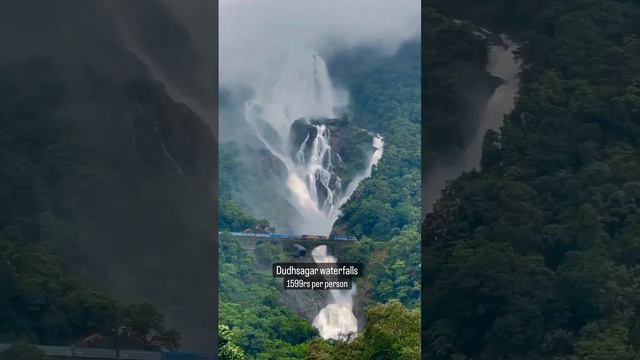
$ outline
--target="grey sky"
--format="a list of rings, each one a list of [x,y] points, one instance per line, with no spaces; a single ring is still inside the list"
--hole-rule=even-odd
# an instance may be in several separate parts
[[[219,17],[220,41],[219,45],[220,77],[220,86],[239,85],[248,85],[267,68],[266,64],[276,61],[290,53],[312,49],[317,51],[327,60],[336,49],[366,44],[379,45],[381,49],[392,52],[403,42],[420,34],[420,2],[416,0],[220,0]]]

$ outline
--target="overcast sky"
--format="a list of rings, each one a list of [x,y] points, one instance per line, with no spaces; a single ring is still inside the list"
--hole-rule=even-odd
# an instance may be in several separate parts
[[[266,69],[265,64],[275,61],[291,52],[302,51],[311,49],[317,51],[327,60],[336,49],[367,44],[379,46],[384,51],[395,51],[398,45],[407,40],[420,36],[420,0],[220,0],[219,20],[220,38],[219,54],[220,66],[220,86],[224,87],[236,84],[248,85]]]

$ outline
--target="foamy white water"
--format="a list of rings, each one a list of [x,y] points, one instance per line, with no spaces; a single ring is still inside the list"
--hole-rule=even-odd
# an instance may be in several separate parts
[[[317,328],[322,338],[327,339],[343,340],[352,339],[357,335],[358,324],[357,319],[353,313],[353,297],[356,292],[356,286],[354,283],[351,290],[330,290],[332,302],[320,310],[313,321],[313,326]],[[327,253],[327,248],[324,244],[312,249],[312,257],[316,263],[336,263],[337,259]]]
[[[372,175],[373,168],[378,164],[383,155],[384,147],[384,143],[383,139],[380,135],[376,134],[372,134],[373,138],[372,144],[374,151],[371,156],[369,163],[365,171],[357,176],[351,181],[346,190],[337,207],[337,212],[335,216],[334,222],[340,214],[340,209],[348,200],[356,189],[360,182]]]
[[[254,84],[255,97],[245,104],[245,118],[253,124],[258,138],[264,146],[284,163],[287,171],[287,180],[286,185],[289,190],[291,202],[302,217],[303,221],[290,226],[293,231],[306,234],[329,235],[336,220],[340,214],[339,210],[363,179],[371,175],[371,169],[380,160],[384,144],[381,137],[372,133],[374,150],[368,166],[365,171],[352,179],[344,190],[341,178],[336,175],[333,159],[337,155],[330,146],[331,130],[325,125],[314,125],[317,134],[312,138],[308,135],[298,149],[291,151],[289,142],[291,125],[298,119],[323,118],[336,118],[338,109],[344,109],[348,101],[348,94],[335,88],[331,80],[324,60],[315,52],[310,50],[290,54],[268,65],[272,69]],[[264,127],[257,124],[268,123],[278,134],[277,144],[268,142],[269,137],[262,133]],[[309,145],[311,150],[308,154],[304,151]]]

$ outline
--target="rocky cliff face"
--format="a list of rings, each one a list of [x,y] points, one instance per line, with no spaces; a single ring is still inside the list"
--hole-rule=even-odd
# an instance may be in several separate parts
[[[217,143],[210,129],[215,125],[215,80],[214,71],[200,71],[206,68],[216,69],[215,61],[209,64],[192,33],[195,28],[215,34],[214,22],[209,28],[186,25],[164,3],[155,0],[125,1],[24,0],[13,3],[0,13],[0,65],[17,64],[36,60],[48,68],[45,76],[54,76],[62,82],[61,101],[56,115],[70,119],[74,125],[73,136],[92,165],[91,176],[99,179],[84,193],[82,183],[69,191],[69,198],[80,199],[87,211],[81,222],[80,242],[71,245],[72,253],[61,250],[60,255],[89,282],[116,295],[126,302],[151,302],[167,316],[168,325],[182,332],[185,349],[213,351],[214,343],[216,254],[213,235],[217,212],[215,208]],[[33,87],[41,80],[24,74],[24,87]]]
[[[289,148],[292,159],[297,159],[298,152],[302,152],[304,159],[309,159],[313,150],[313,141],[318,135],[318,126],[325,126],[328,131],[328,141],[331,151],[323,161],[323,165],[327,170],[330,166],[333,172],[329,181],[330,189],[334,191],[340,187],[344,188],[352,179],[355,175],[365,170],[368,161],[373,151],[371,135],[355,126],[347,119],[326,119],[298,119],[291,125],[290,132]],[[327,197],[326,188],[316,179],[319,199],[322,203]]]

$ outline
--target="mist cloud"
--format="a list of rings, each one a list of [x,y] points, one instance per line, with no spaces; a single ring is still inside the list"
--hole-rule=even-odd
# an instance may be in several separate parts
[[[220,74],[220,87],[228,87],[236,85],[253,86],[255,80],[270,68],[269,64],[281,62],[288,54],[315,49],[326,61],[338,50],[364,45],[372,45],[384,51],[394,52],[400,44],[420,34],[420,1],[414,0],[221,0],[219,5],[220,33],[219,52]]]

